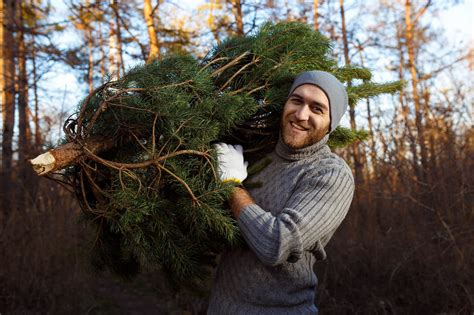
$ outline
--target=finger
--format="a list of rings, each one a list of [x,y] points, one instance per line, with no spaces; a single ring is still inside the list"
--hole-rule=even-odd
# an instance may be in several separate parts
[[[213,147],[215,150],[217,154],[222,154],[222,149],[220,145],[218,144],[214,144]]]
[[[234,147],[236,151],[237,151],[242,154],[243,154],[243,147],[240,145],[235,145]]]
[[[224,143],[218,143],[214,145],[215,147],[217,152],[221,154],[225,154],[224,153],[228,152],[228,148],[226,144]]]

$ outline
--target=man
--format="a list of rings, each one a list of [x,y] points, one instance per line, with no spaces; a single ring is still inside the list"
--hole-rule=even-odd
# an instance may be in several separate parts
[[[269,156],[272,162],[263,170],[252,178],[252,182],[262,182],[262,186],[249,191],[236,186],[230,200],[231,208],[249,248],[227,251],[222,255],[216,274],[207,314],[318,314],[314,302],[317,279],[312,267],[316,261],[325,259],[326,255],[324,248],[347,213],[353,196],[354,186],[352,172],[343,159],[332,153],[326,143],[330,134],[336,127],[347,108],[347,94],[343,85],[330,73],[319,71],[308,71],[297,76],[291,88],[282,113],[280,139],[275,149]],[[248,176],[241,146],[233,146],[221,143],[216,146],[219,154],[220,179],[241,182]]]

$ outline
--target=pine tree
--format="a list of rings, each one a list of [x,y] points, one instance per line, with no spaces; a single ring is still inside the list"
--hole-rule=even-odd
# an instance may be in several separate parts
[[[208,258],[229,246],[244,246],[235,223],[226,205],[232,185],[219,182],[217,174],[216,152],[212,148],[212,144],[219,141],[243,144],[247,159],[255,164],[264,154],[272,150],[278,138],[280,116],[290,86],[297,73],[308,70],[322,70],[330,72],[344,82],[360,80],[360,85],[353,84],[348,88],[349,102],[355,105],[359,99],[386,93],[394,93],[402,86],[401,82],[381,84],[371,82],[371,73],[366,69],[354,66],[339,68],[331,56],[331,45],[328,39],[304,24],[296,23],[266,23],[256,33],[241,37],[230,38],[217,45],[202,61],[185,54],[166,55],[152,62],[134,67],[119,79],[107,82],[88,95],[79,105],[78,113],[67,121],[64,127],[66,138],[63,145],[31,161],[40,175],[64,168],[63,176],[72,186],[83,209],[85,218],[96,225],[97,231],[93,261],[97,267],[106,267],[119,274],[130,275],[144,267],[151,269],[163,269],[178,284],[199,284],[208,274]],[[331,135],[330,146],[342,146],[365,137],[367,133],[338,127]]]

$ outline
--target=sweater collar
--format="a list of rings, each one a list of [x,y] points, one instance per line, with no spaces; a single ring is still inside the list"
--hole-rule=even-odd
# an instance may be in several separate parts
[[[280,136],[277,144],[275,148],[275,153],[283,159],[291,161],[295,161],[307,158],[312,157],[325,146],[329,138],[329,135],[325,135],[320,141],[304,148],[296,149],[291,148],[284,143],[283,142]]]

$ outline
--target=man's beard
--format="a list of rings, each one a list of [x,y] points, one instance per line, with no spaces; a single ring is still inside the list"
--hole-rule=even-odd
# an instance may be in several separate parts
[[[282,119],[280,129],[280,135],[283,142],[289,147],[293,149],[300,149],[314,144],[320,141],[327,133],[326,131],[317,129],[311,129],[306,132],[305,138],[298,141],[291,135],[291,125],[289,120],[285,122],[285,119]]]

